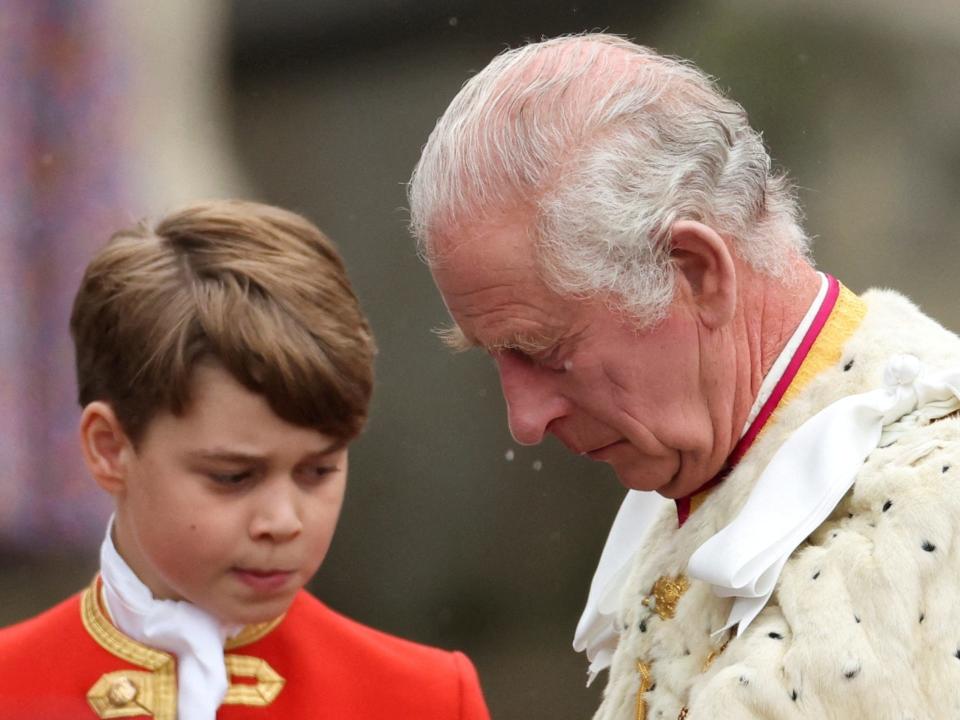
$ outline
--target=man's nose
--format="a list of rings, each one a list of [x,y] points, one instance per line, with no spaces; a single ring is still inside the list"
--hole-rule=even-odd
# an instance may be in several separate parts
[[[568,413],[568,402],[556,389],[556,379],[549,370],[535,366],[525,359],[506,353],[500,353],[496,359],[502,390],[507,407],[508,421],[511,434],[517,443],[523,445],[535,445],[542,441],[551,422]]]
[[[300,534],[303,528],[299,498],[295,482],[292,478],[277,478],[272,482],[264,483],[250,525],[250,534],[255,539],[263,539],[275,542],[283,542],[294,538]]]

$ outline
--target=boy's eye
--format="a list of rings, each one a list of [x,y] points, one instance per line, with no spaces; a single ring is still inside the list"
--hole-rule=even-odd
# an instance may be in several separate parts
[[[231,485],[239,485],[251,478],[253,474],[252,472],[247,470],[235,473],[210,473],[210,478],[219,484],[228,486]]]
[[[309,482],[319,482],[340,469],[334,465],[313,465],[315,466],[310,466],[304,470],[305,479]]]

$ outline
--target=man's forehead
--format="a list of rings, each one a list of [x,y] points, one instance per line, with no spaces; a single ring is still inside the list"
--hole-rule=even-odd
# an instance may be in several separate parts
[[[517,282],[511,283],[509,278],[500,278],[488,285],[473,284],[469,287],[443,293],[448,311],[454,323],[440,333],[444,343],[456,351],[477,347],[490,351],[514,349],[530,354],[540,352],[548,348],[567,331],[575,314],[574,302],[558,296],[537,281],[523,280],[517,276]]]
[[[531,285],[540,283],[537,259],[532,239],[522,227],[515,225],[498,225],[466,230],[440,240],[438,250],[430,259],[430,268],[438,287],[448,304],[453,299],[469,299],[480,294],[491,295],[510,292],[516,285]]]
[[[532,222],[526,213],[515,212],[509,214],[497,213],[497,219],[469,225],[460,225],[455,228],[433,234],[430,244],[429,260],[431,268],[443,268],[451,264],[473,263],[478,260],[491,263],[506,262],[513,264],[521,258],[532,264],[535,254],[535,231],[531,228]]]

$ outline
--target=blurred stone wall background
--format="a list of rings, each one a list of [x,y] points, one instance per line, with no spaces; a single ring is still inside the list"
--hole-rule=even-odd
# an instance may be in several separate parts
[[[494,369],[481,355],[450,356],[430,331],[446,320],[443,308],[407,234],[404,183],[433,124],[462,83],[500,50],[545,35],[603,28],[696,62],[745,106],[777,159],[800,185],[818,265],[858,291],[877,285],[899,288],[950,327],[960,327],[953,274],[960,266],[960,205],[960,6],[952,0],[928,0],[908,5],[890,0],[679,0],[482,2],[475,0],[292,0],[141,4],[104,2],[125,45],[129,76],[127,148],[134,175],[126,215],[156,214],[194,197],[242,194],[304,212],[339,243],[379,341],[378,382],[371,425],[353,449],[348,496],[334,547],[311,587],[325,602],[361,620],[415,640],[467,650],[478,666],[495,718],[586,718],[596,705],[602,681],[586,690],[584,661],[569,646],[592,570],[623,492],[608,469],[571,456],[551,441],[539,448],[516,448],[508,434]],[[52,526],[40,554],[23,542],[0,549],[0,623],[18,621],[80,588],[94,570],[99,527],[87,543],[57,543],[59,528]],[[0,467],[0,486],[14,481]],[[62,412],[76,414],[66,397]]]

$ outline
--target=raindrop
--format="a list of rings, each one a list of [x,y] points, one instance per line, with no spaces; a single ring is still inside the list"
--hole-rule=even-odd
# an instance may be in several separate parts
[[[453,16],[448,19],[448,24],[452,27],[453,27],[457,26],[459,21],[457,16]]]
[[[543,465],[542,461],[538,459],[539,460],[535,460],[532,464],[532,467],[534,471],[539,471],[542,469]]]
[[[507,449],[504,455],[506,461],[510,462],[514,460],[515,454],[513,449]]]

